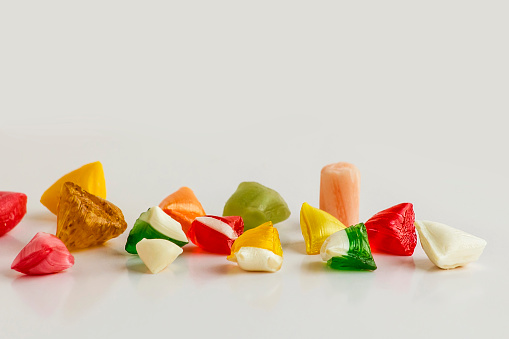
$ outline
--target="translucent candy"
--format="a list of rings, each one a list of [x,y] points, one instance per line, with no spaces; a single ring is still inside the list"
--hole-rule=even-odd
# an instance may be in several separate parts
[[[324,167],[321,172],[320,195],[320,209],[329,213],[335,217],[347,227],[359,223],[359,205],[360,183],[360,171],[352,164],[344,162],[339,163],[331,164]]]
[[[260,271],[275,272],[280,269],[283,261],[283,253],[277,230],[273,226],[271,221],[246,231],[234,242],[231,250],[231,254],[226,259],[238,263],[239,267],[248,271]]]
[[[414,224],[415,218],[412,203],[402,203],[377,213],[365,223],[368,234],[371,249],[397,255],[408,256],[413,254],[417,241],[417,237]]]
[[[266,222],[271,221],[275,224],[285,220],[290,216],[290,211],[284,199],[275,191],[256,182],[242,182],[226,203],[224,207],[223,216],[241,216],[244,221],[244,230],[253,228]]]
[[[216,216],[205,216],[203,217],[199,217],[194,220],[188,234],[189,239],[196,245],[204,250],[212,253],[223,254],[227,255],[231,253],[231,247],[235,240],[242,234],[244,227],[243,221],[241,217],[237,216],[220,217]]]
[[[60,196],[63,184],[66,182],[71,182],[76,184],[88,192],[101,198],[106,199],[106,187],[104,173],[102,165],[100,162],[95,162],[83,166],[65,175],[58,180],[44,192],[41,198],[41,203],[49,209],[53,214],[57,214],[57,206],[60,200]]]
[[[154,274],[158,273],[163,270],[169,265],[183,252],[182,248],[170,241],[163,239],[143,239],[136,244],[136,249],[139,256],[150,271]]]
[[[347,228],[340,221],[328,213],[316,208],[312,207],[308,203],[304,203],[301,208],[300,215],[300,220],[301,230],[306,243],[306,250],[307,254],[319,254],[322,245],[326,238],[337,231]]]
[[[21,251],[14,260],[11,266],[11,268],[19,272],[29,275],[39,275],[57,273],[73,266],[74,262],[74,257],[71,255],[63,242],[55,236],[47,233],[39,232],[34,237]]]
[[[127,226],[122,212],[118,207],[111,203],[84,190],[79,186],[70,182],[68,182],[63,185],[58,208],[57,219],[57,231],[56,236],[62,240],[69,250],[74,250],[99,245],[122,234],[126,230]]]
[[[129,234],[125,247],[126,251],[132,254],[137,254],[136,246],[138,242],[145,238],[148,239],[164,239],[172,242],[181,247],[187,244],[188,240],[179,222],[173,219],[168,215],[158,206],[155,206],[142,213],[135,223]]]
[[[27,197],[24,193],[8,192],[0,192],[0,236],[1,236],[12,230],[22,219],[25,216],[26,212]]]
[[[159,205],[160,208],[172,218],[180,223],[183,231],[187,234],[190,227],[195,218],[203,216],[206,214],[201,204],[191,189],[187,187],[181,187],[181,188],[164,199]]]
[[[415,226],[419,234],[420,241],[423,248],[429,259],[438,267],[442,269],[451,269],[462,266],[477,260],[482,253],[487,243],[484,239],[479,238],[470,234],[449,226],[437,222],[427,221],[415,221]]]
[[[328,237],[323,244],[320,253],[323,261],[327,261],[328,265],[332,268],[340,270],[375,270],[377,267],[372,256],[368,240],[367,232],[364,224],[361,223],[337,232]]]

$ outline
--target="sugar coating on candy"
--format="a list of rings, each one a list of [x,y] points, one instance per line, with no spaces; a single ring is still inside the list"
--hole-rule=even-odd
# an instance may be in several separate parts
[[[344,162],[340,162],[325,166],[321,171],[320,194],[320,209],[325,211],[337,218],[342,223],[347,227],[359,223],[359,206],[360,184],[360,171],[352,164]]]
[[[106,186],[103,168],[102,164],[99,161],[87,164],[65,175],[59,179],[44,192],[40,200],[42,204],[48,208],[53,214],[57,214],[57,207],[60,200],[60,196],[64,183],[69,182],[75,183],[86,191],[101,198],[106,199]]]
[[[170,241],[163,239],[146,239],[144,238],[136,244],[136,249],[140,258],[151,272],[154,274],[158,273],[163,270],[169,265],[183,252],[182,248]]]
[[[56,236],[62,240],[69,250],[73,250],[85,248],[102,244],[109,240],[119,236],[126,230],[127,226],[122,211],[116,206],[110,202],[94,195],[86,191],[79,186],[71,182],[68,182],[63,185],[57,215],[57,229]]]
[[[12,230],[22,219],[25,216],[26,212],[27,197],[24,193],[10,192],[0,192],[0,236],[1,236]]]
[[[125,247],[126,251],[133,254],[137,254],[136,244],[144,238],[149,239],[163,239],[168,240],[182,247],[188,243],[187,237],[183,231],[180,223],[167,214],[158,206],[155,206],[142,213],[135,223],[129,234]]]
[[[327,261],[327,264],[332,268],[340,270],[376,270],[377,267],[372,256],[366,229],[363,223],[358,224],[339,231],[333,234],[326,239],[322,246],[320,253],[323,261]]]
[[[306,250],[307,254],[319,254],[323,242],[332,234],[338,231],[347,228],[340,221],[328,213],[312,206],[305,202],[301,207],[300,216],[300,221],[301,229],[306,245]]]
[[[239,216],[230,216],[226,217],[212,216],[206,216],[202,217],[199,217],[194,220],[188,234],[189,239],[196,245],[206,251],[219,254],[230,254],[232,245],[237,238],[242,234],[244,228],[243,219]]]
[[[417,243],[417,237],[414,224],[415,218],[412,203],[401,203],[377,213],[365,223],[368,234],[370,245],[372,249],[392,254],[399,255],[408,256],[412,255]]]
[[[181,224],[182,230],[187,234],[191,225],[195,218],[203,216],[206,214],[201,204],[191,189],[187,187],[181,187],[180,189],[166,197],[158,206],[166,213]]]
[[[277,229],[275,229],[270,221],[259,226],[244,232],[233,244],[230,255],[226,258],[230,261],[237,262],[240,268],[249,271],[260,271],[275,272],[280,269],[283,261],[283,253]]]
[[[271,221],[275,224],[285,220],[290,216],[290,211],[286,203],[279,193],[256,182],[242,182],[237,189],[224,205],[223,216],[241,216],[244,221],[244,230],[253,228],[266,222]]]
[[[55,236],[47,233],[39,232],[34,237],[19,253],[12,263],[11,268],[19,272],[29,275],[40,275],[56,273],[67,269],[73,266],[74,262],[74,258],[69,251],[63,242]]]
[[[429,259],[438,267],[442,269],[451,269],[462,266],[477,260],[482,253],[487,243],[484,239],[482,239],[460,230],[441,223],[429,221],[415,221],[415,226],[419,234],[421,245]]]

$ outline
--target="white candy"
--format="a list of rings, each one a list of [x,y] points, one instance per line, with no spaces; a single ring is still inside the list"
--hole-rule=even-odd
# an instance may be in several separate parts
[[[183,252],[182,248],[170,241],[163,239],[148,239],[144,238],[136,244],[136,249],[140,258],[151,272],[155,274],[165,269],[170,264]]]
[[[283,260],[281,256],[277,255],[271,251],[266,249],[255,247],[244,246],[239,249],[235,254],[233,260],[229,259],[229,260],[237,262],[240,268],[247,271],[259,271],[276,272],[281,268]]]
[[[462,231],[440,223],[429,221],[415,221],[415,225],[418,232],[421,244],[429,259],[437,266],[443,269],[450,269],[465,265],[478,259],[482,253],[486,245],[486,241],[482,239]]]
[[[333,257],[341,257],[347,255],[350,246],[350,242],[346,231],[342,230],[330,235],[324,242],[321,247],[320,253],[323,261],[327,261]]]
[[[142,213],[139,219],[151,225],[155,230],[168,237],[182,242],[188,242],[187,237],[183,231],[180,223],[172,218],[167,214],[158,206],[155,206],[150,208],[147,212]]]

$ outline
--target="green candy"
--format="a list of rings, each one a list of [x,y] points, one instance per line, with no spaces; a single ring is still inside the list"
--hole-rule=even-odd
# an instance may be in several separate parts
[[[183,231],[180,224],[165,213],[157,206],[151,208],[147,211],[142,213],[135,223],[129,234],[125,247],[125,250],[129,253],[137,255],[136,244],[143,239],[164,239],[172,242],[181,247],[189,243]]]
[[[223,216],[241,216],[244,222],[244,229],[247,230],[258,226],[266,222],[270,221],[274,224],[285,220],[289,217],[291,213],[286,203],[279,193],[256,182],[242,182],[226,203],[223,212]]]
[[[365,226],[362,222],[358,224],[332,234],[324,243],[321,250],[321,254],[322,258],[331,268],[341,270],[376,270],[377,267],[372,255]]]

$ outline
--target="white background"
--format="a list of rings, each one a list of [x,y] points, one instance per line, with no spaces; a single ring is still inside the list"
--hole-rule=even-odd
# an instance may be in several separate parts
[[[28,196],[28,214],[14,230],[0,239],[0,338],[178,337],[351,337],[409,338],[504,337],[509,299],[507,291],[508,181],[509,5],[504,1],[189,1],[0,1],[0,190],[25,192]],[[290,219],[278,225],[285,258],[282,270],[274,274],[245,273],[221,256],[205,254],[190,246],[168,269],[157,275],[149,275],[141,262],[122,251],[127,233],[100,248],[75,252],[76,265],[65,273],[42,277],[24,277],[9,268],[18,251],[39,231],[55,232],[57,219],[38,202],[43,191],[63,174],[97,159],[104,164],[109,200],[122,209],[130,228],[139,214],[185,184],[193,189],[209,214],[221,214],[225,202],[241,181],[257,181],[280,192],[292,210]],[[412,201],[417,218],[443,222],[486,239],[489,243],[479,262],[451,271],[436,270],[418,245],[413,258],[374,254],[379,268],[374,272],[339,272],[325,269],[318,256],[306,256],[299,225],[299,210],[303,201],[318,206],[320,168],[337,160],[355,163],[362,173],[360,220],[395,204]]]

